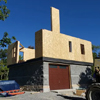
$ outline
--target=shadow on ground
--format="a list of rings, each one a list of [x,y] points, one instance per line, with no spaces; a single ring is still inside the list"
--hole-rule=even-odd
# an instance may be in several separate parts
[[[60,95],[56,95],[59,96],[60,96],[66,99],[71,100],[87,100],[85,98],[77,97],[73,97]]]

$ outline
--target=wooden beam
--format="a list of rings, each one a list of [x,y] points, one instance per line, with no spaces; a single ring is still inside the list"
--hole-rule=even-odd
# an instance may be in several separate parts
[[[18,50],[22,50],[24,47],[22,47]]]
[[[24,47],[20,42],[20,46],[24,48]]]

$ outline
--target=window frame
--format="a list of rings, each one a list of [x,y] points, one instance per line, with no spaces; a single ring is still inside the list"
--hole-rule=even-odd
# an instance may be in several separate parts
[[[69,52],[72,52],[72,41],[69,41]]]
[[[81,54],[85,55],[85,48],[84,44],[80,44]]]

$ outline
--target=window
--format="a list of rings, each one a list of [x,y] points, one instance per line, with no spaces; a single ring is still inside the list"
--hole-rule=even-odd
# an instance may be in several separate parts
[[[84,45],[82,44],[80,44],[81,48],[81,54],[85,54],[85,52]]]
[[[69,41],[69,52],[72,52],[72,43],[73,42]]]
[[[50,65],[50,68],[57,68],[57,65]]]
[[[61,65],[60,67],[59,65],[59,68],[64,69],[66,69],[67,66],[65,66]]]
[[[13,47],[12,51],[13,49],[12,54],[14,58],[16,55],[16,48]]]

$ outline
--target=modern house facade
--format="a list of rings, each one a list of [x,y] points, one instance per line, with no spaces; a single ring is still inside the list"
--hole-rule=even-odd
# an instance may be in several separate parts
[[[17,81],[21,86],[27,85],[32,87],[34,91],[35,90],[42,90],[45,92],[52,90],[63,89],[78,88],[79,86],[83,87],[87,85],[85,84],[88,84],[90,80],[89,77],[91,74],[91,67],[93,64],[92,49],[92,45],[90,41],[85,40],[67,35],[60,33],[60,27],[59,10],[55,8],[51,7],[51,32],[50,30],[42,29],[36,32],[35,35],[35,50],[29,51],[26,50],[27,48],[22,47],[22,48],[19,47],[20,43],[18,40],[15,44],[17,46],[10,45],[8,49],[8,52],[11,51],[11,55],[8,55],[8,60],[7,58],[9,70],[9,79],[13,79]],[[25,52],[24,53],[24,58],[25,62],[21,63],[18,63],[19,59],[19,51]],[[15,56],[12,56],[14,53],[13,47],[15,48]],[[13,59],[17,59],[15,60],[13,62]]]

